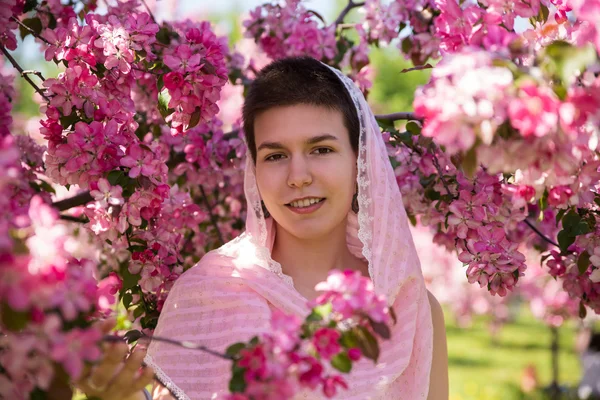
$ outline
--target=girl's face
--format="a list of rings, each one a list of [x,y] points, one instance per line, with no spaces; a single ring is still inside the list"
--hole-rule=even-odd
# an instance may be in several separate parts
[[[348,131],[344,125],[343,116],[339,111],[312,105],[295,105],[273,108],[261,113],[255,120],[255,142],[257,147],[256,176],[259,191],[267,209],[279,226],[294,236],[303,239],[315,239],[323,237],[343,224],[345,230],[346,216],[351,208],[352,198],[356,190],[356,155],[352,148]]]

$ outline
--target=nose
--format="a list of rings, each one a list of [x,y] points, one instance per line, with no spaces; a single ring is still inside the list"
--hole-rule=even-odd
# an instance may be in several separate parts
[[[300,188],[303,186],[312,184],[312,174],[309,165],[307,161],[304,157],[293,157],[288,165],[289,165],[288,178],[287,180],[288,186],[293,187]]]

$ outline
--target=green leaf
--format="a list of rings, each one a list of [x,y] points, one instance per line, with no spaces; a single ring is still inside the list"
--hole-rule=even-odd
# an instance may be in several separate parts
[[[72,126],[81,119],[78,116],[76,111],[73,111],[70,115],[66,116],[63,116],[59,118],[61,125],[64,129],[66,129]]]
[[[164,88],[160,91],[158,101],[159,110],[164,119],[165,118],[174,112],[174,110],[169,108],[168,106],[171,99],[171,96],[168,89]]]
[[[324,319],[330,315],[332,311],[332,305],[331,303],[328,303],[314,307],[313,311],[323,319]]]
[[[125,176],[125,172],[120,170],[113,170],[108,173],[107,179],[112,186],[115,186],[119,184],[119,182],[123,180]]]
[[[241,350],[246,348],[246,344],[242,342],[239,342],[229,346],[226,350],[225,353],[230,356],[233,357],[237,356],[238,354]]]
[[[26,26],[36,33],[34,34],[38,36],[41,34],[43,28],[42,23],[40,19],[36,17],[32,18],[29,18],[22,20],[22,24]],[[31,34],[29,30],[22,26],[19,26],[20,34],[22,39]]]
[[[352,367],[352,363],[348,356],[346,352],[341,352],[334,356],[331,360],[331,364],[334,368],[343,373],[348,373],[351,371]]]
[[[385,324],[386,323],[376,322],[370,318],[369,317],[369,322],[371,327],[375,333],[376,333],[381,337],[385,339],[390,339],[391,335],[391,333],[389,327]]]
[[[394,123],[394,121],[390,119],[378,119],[376,120],[379,126],[383,131],[387,131],[390,132],[395,130]]]
[[[461,166],[465,174],[470,178],[474,176],[477,166],[477,160],[475,146],[474,146],[466,152],[462,161]]]
[[[584,304],[583,305],[583,301],[580,301],[579,308],[579,316],[582,320],[583,319],[585,318],[587,314],[587,310]]]
[[[412,225],[412,226],[416,226],[417,224],[416,217],[413,215],[409,213],[407,213],[407,216]]]
[[[348,349],[358,347],[358,338],[356,332],[353,330],[349,330],[343,332],[339,340],[339,342],[343,347]]]
[[[165,45],[169,45],[171,40],[170,36],[170,32],[168,28],[167,27],[163,27],[156,33],[156,38],[158,42]]]
[[[546,210],[548,206],[548,192],[546,191],[543,196],[539,199],[539,206],[542,211]]]
[[[583,251],[580,255],[577,262],[578,269],[580,274],[582,274],[586,272],[587,271],[590,264],[590,255],[587,251]]]
[[[418,135],[421,133],[422,127],[420,123],[416,121],[410,120],[412,121],[408,121],[406,125],[406,130],[412,134],[413,135]]]
[[[563,229],[567,230],[568,232],[572,232],[579,223],[581,221],[581,217],[575,211],[571,210],[562,218]]]
[[[125,339],[128,344],[130,344],[140,339],[143,335],[143,333],[141,331],[137,330],[129,330],[124,336]]]
[[[123,293],[122,300],[123,304],[126,309],[130,309],[129,308],[133,299],[133,297],[132,293],[128,292],[127,291],[124,295]]]
[[[38,5],[38,1],[36,0],[26,0],[23,9],[23,13],[27,13],[32,10]]]
[[[229,383],[229,391],[232,393],[243,393],[245,390],[247,385],[244,378],[245,368],[242,368],[234,364],[232,368],[232,377]]]
[[[575,237],[573,236],[567,231],[563,229],[563,230],[559,232],[557,236],[558,242],[560,248],[563,253],[568,251],[568,247],[575,242]]]
[[[40,188],[46,192],[56,194],[56,192],[54,188],[47,182],[43,180],[40,180],[39,183]]]
[[[367,358],[377,362],[378,358],[380,354],[380,350],[376,339],[367,328],[360,326],[355,328],[358,341],[358,347],[361,351],[363,355]]]
[[[194,127],[199,123],[201,115],[201,111],[200,107],[196,107],[195,111],[191,115],[189,124],[188,129],[190,129]]]
[[[133,312],[134,319],[136,319],[138,318],[145,313],[145,311],[144,307],[140,306],[139,306],[135,308]]]
[[[426,198],[433,201],[438,200],[440,199],[441,195],[441,194],[432,188],[428,188],[424,193],[425,198]]]
[[[574,228],[573,226],[572,233],[575,235],[581,235],[586,234],[590,232],[590,229],[587,222],[585,221],[580,221]]]
[[[594,63],[597,59],[596,51],[592,44],[580,47],[576,47],[564,41],[555,41],[545,48],[545,53],[541,57],[548,58],[551,62],[547,65],[550,70],[549,72],[558,75],[562,81],[564,85],[570,85],[574,80],[577,75],[582,73],[590,64]]]
[[[47,392],[37,387],[30,393],[29,398],[29,400],[47,400]],[[88,397],[88,399],[86,400],[95,400],[95,399]],[[102,399],[97,399],[100,400]]]
[[[130,273],[127,266],[124,266],[126,267],[120,269],[122,281],[122,290],[125,290],[130,289],[136,286],[141,278],[141,274],[134,274]]]
[[[393,307],[390,307],[388,308],[390,316],[392,319],[394,326],[397,322],[397,317],[395,311]]]
[[[30,316],[29,312],[25,311],[17,311],[13,309],[4,301],[1,306],[1,310],[0,317],[3,325],[7,328],[12,331],[19,331],[24,328],[30,320]]]
[[[410,52],[413,46],[413,43],[410,37],[410,36],[403,39],[401,46],[402,52],[405,54],[411,53]]]
[[[568,209],[562,209],[557,213],[556,218],[556,225],[558,228],[558,225],[561,220],[565,214],[567,210]]]

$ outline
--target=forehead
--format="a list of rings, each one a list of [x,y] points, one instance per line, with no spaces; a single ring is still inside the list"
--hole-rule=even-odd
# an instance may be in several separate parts
[[[296,105],[277,107],[266,110],[257,116],[254,123],[255,139],[257,146],[264,141],[275,141],[284,143],[288,141],[301,140],[301,141],[316,135],[329,134],[335,136],[339,139],[349,141],[349,135],[347,129],[344,124],[344,118],[341,111],[321,106],[300,104]]]

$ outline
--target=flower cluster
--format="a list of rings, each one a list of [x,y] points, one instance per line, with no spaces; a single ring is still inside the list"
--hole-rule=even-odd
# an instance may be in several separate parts
[[[271,320],[272,333],[255,337],[248,343],[237,343],[229,347],[226,353],[234,359],[230,384],[233,392],[224,397],[228,400],[249,400],[291,398],[302,389],[315,390],[319,388],[327,398],[334,397],[340,389],[347,389],[348,385],[341,375],[328,373],[323,361],[329,361],[332,367],[343,373],[349,373],[353,363],[364,357],[377,361],[379,349],[374,334],[389,340],[390,334],[388,325],[394,317],[384,297],[375,295],[372,282],[356,271],[348,270],[342,272],[334,270],[329,275],[326,282],[319,283],[314,289],[325,292],[308,305],[315,307],[303,323],[297,316],[274,311]],[[376,343],[375,349],[367,343]]]
[[[255,40],[269,57],[276,59],[291,56],[306,55],[323,61],[333,60],[337,53],[336,44],[335,26],[320,26],[317,15],[303,7],[300,0],[286,0],[282,2],[268,3],[258,7],[250,12],[249,19],[243,22],[246,29],[245,35]]]
[[[98,343],[102,333],[90,326],[87,317],[95,313],[105,313],[113,303],[121,282],[117,277],[111,277],[99,283],[96,277],[96,261],[72,256],[76,245],[68,227],[58,221],[58,212],[46,203],[38,196],[34,196],[28,206],[27,223],[13,230],[18,233],[12,243],[22,250],[13,253],[4,248],[0,250],[0,300],[4,305],[1,322],[3,334],[0,361],[3,369],[1,394],[8,398],[19,398],[35,389],[47,390],[54,379],[65,380],[54,372],[58,364],[67,374],[67,379],[76,379],[81,375],[84,361],[95,361],[100,355]],[[4,243],[11,240],[4,238]]]

